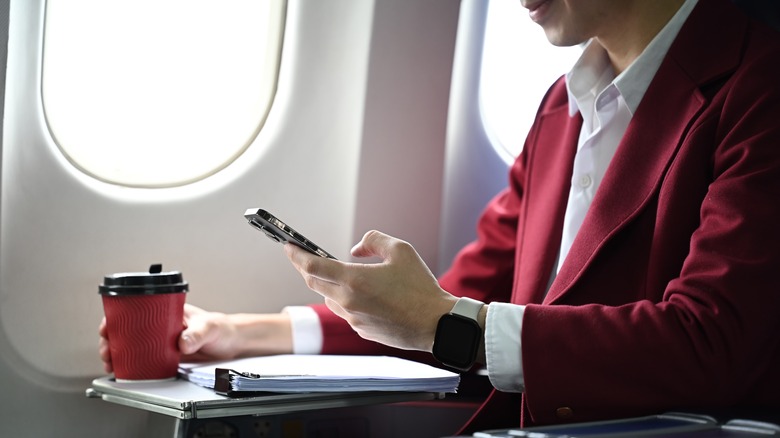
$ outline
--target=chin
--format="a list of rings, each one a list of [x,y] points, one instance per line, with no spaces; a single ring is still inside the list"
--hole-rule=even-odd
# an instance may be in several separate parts
[[[550,29],[546,28],[544,29],[546,37],[551,44],[555,46],[562,47],[569,47],[573,46],[580,45],[588,41],[588,38],[583,37],[579,36],[569,35],[564,32],[561,32],[560,29]]]

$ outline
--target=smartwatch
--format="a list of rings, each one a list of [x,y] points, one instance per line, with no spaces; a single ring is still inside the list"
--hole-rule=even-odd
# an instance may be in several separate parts
[[[443,315],[438,322],[432,352],[434,358],[446,366],[462,371],[468,371],[475,363],[482,338],[482,329],[478,322],[478,316],[481,309],[485,304],[472,298],[463,297],[458,300],[450,313]]]

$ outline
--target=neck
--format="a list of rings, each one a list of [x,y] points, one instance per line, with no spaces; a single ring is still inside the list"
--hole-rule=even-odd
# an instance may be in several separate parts
[[[601,32],[596,38],[607,51],[613,68],[616,74],[620,74],[637,58],[652,40],[672,18],[684,2],[684,0],[654,0],[648,1],[626,2],[626,8],[620,12],[611,25],[605,32]]]

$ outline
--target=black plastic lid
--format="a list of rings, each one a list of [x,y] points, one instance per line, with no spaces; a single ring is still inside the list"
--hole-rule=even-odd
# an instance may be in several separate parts
[[[188,283],[184,281],[181,273],[177,271],[162,272],[162,264],[155,264],[150,266],[149,272],[123,273],[119,273],[104,277],[104,282],[99,287],[99,294],[112,296],[133,295],[145,295],[188,292]]]

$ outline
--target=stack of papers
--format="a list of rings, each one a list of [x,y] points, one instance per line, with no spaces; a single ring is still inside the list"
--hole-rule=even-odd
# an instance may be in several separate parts
[[[207,388],[216,388],[216,369],[230,369],[230,385],[233,391],[253,391],[295,393],[306,392],[394,391],[433,392],[456,392],[461,378],[458,374],[420,363],[394,357],[382,356],[304,355],[277,355],[208,363],[181,363],[179,369],[180,377]]]

